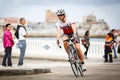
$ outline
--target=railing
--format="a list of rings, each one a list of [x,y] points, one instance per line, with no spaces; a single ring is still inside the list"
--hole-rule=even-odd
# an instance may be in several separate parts
[[[56,41],[50,41],[46,40],[48,41],[38,40],[27,40],[27,47],[25,57],[38,58],[43,58],[58,59],[67,59],[67,55],[63,47],[61,50],[56,44]],[[94,57],[101,58],[103,56],[104,52],[104,42],[91,42],[91,43],[88,53],[88,57]],[[16,44],[13,46],[12,52],[12,56],[19,56],[20,51],[19,50],[16,46]],[[2,40],[0,40],[0,55],[3,55],[4,53],[4,49],[2,44]],[[81,45],[81,48],[84,53],[85,49],[83,46],[83,45]],[[17,40],[15,40],[15,44],[16,42],[17,44]]]

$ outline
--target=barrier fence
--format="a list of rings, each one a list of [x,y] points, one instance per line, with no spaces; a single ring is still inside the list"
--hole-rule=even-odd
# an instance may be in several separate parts
[[[64,49],[64,48],[63,46],[61,50],[56,44],[56,41],[52,41],[46,40],[45,41],[41,40],[27,40],[27,47],[25,57],[36,58],[43,58],[58,59],[67,59],[67,55]],[[101,58],[103,56],[104,52],[104,42],[89,42],[91,43],[88,53],[88,57],[92,57]],[[17,58],[20,54],[19,48],[17,48],[17,40],[15,40],[15,45],[13,47],[12,52],[12,56],[17,56]],[[0,40],[0,55],[4,55],[4,50],[2,40]],[[83,52],[84,54],[85,49],[83,45],[80,45]]]

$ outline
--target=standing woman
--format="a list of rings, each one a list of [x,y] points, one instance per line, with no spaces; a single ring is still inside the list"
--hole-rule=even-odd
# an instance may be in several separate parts
[[[13,36],[12,38],[12,33],[10,31],[12,27],[11,24],[7,24],[5,25],[6,29],[4,32],[3,37],[3,43],[5,50],[5,54],[3,58],[2,66],[7,66],[6,63],[6,59],[7,61],[8,66],[12,66],[11,56],[12,48],[13,44],[14,46]]]
[[[86,49],[86,51],[84,53],[85,58],[87,59],[87,54],[90,44],[90,40],[89,31],[87,30],[84,35],[84,46]]]

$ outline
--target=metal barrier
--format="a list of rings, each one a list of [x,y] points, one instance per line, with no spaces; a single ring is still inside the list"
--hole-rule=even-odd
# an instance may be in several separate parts
[[[47,41],[39,40],[27,40],[27,47],[25,57],[38,58],[49,58],[54,59],[52,58],[57,59],[67,59],[67,55],[63,47],[61,50],[56,44],[56,41],[52,41],[46,40]],[[88,57],[94,57],[101,58],[103,56],[104,52],[104,42],[91,42],[91,43],[88,53]],[[18,53],[20,53],[19,48],[16,47],[17,40],[15,40],[15,45],[13,47],[12,52],[12,56],[17,56],[17,58],[20,54]],[[3,55],[4,54],[4,50],[2,42],[2,40],[0,40],[0,55]],[[83,45],[81,45],[81,48],[84,53],[85,49]]]

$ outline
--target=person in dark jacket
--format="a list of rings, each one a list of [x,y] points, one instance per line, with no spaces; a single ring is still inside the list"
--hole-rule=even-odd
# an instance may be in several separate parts
[[[87,30],[84,35],[84,46],[86,49],[86,51],[84,53],[85,58],[87,59],[87,55],[90,44],[90,38],[89,34],[90,34],[88,30]]]

